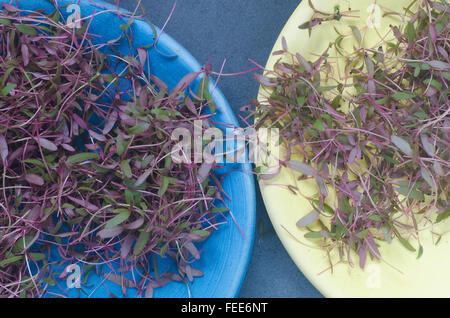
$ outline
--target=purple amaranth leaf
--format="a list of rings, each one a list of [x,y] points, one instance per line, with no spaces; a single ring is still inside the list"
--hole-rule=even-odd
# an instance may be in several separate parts
[[[319,217],[319,213],[315,210],[312,211],[304,216],[296,223],[297,227],[302,228],[310,225],[315,222],[318,218]]]
[[[26,177],[25,178],[29,183],[34,184],[40,186],[44,185],[44,180],[39,176],[35,174],[28,174],[24,176]]]
[[[116,237],[120,235],[123,231],[125,229],[121,226],[114,226],[116,227],[107,228],[100,231],[96,234],[102,239],[104,239]]]
[[[266,172],[262,172],[259,176],[260,179],[263,180],[270,180],[274,178],[279,175],[279,174],[281,170],[279,166],[275,171]]]
[[[356,142],[355,137],[353,133],[349,133],[348,135],[347,133],[347,138],[350,144],[354,146],[356,145]]]
[[[205,162],[200,166],[200,167],[197,172],[197,179],[199,183],[201,183],[208,177],[213,166],[213,164]]]
[[[113,273],[109,272],[111,273],[105,273],[104,276],[106,279],[120,286],[122,286],[126,288],[132,288],[136,287],[136,283],[131,280],[128,278],[122,275],[120,275]]]
[[[89,133],[92,138],[99,141],[106,141],[106,137],[102,134],[99,134],[92,130],[89,130]]]
[[[88,202],[86,200],[80,199],[75,198],[71,196],[67,196],[70,200],[91,211],[96,211],[100,209],[95,205]]]
[[[184,280],[179,274],[170,272],[168,274],[167,272],[165,276],[172,281],[181,282],[185,281]]]
[[[29,50],[27,45],[26,44],[22,44],[21,47],[21,52],[24,64],[24,66],[26,66],[28,65],[30,61]]]
[[[318,176],[316,176],[316,181],[318,185],[319,189],[319,191],[323,196],[327,197],[328,195],[328,189],[322,177]]]
[[[79,127],[85,130],[88,130],[88,127],[86,123],[82,118],[75,114],[72,114],[72,116],[75,121],[78,125]]]
[[[6,161],[8,154],[8,147],[7,142],[4,136],[0,133],[0,156],[3,162],[7,162]]]
[[[316,174],[316,170],[314,168],[307,164],[295,160],[291,160],[286,163],[286,164],[288,167],[292,169],[305,175],[312,176],[313,176]]]
[[[154,75],[152,74],[150,74],[150,78],[153,83],[161,90],[159,91],[166,91],[166,93],[169,89],[167,85],[160,79]]]
[[[435,184],[431,175],[427,169],[423,167],[422,166],[420,170],[422,178],[426,181],[429,186],[434,190],[436,186],[435,185]]]
[[[432,157],[435,155],[434,145],[432,144],[428,141],[428,137],[425,135],[423,134],[419,137],[421,137],[421,141],[424,149],[429,156]]]
[[[193,277],[202,277],[204,275],[203,271],[199,270],[195,268],[191,267],[191,273]]]
[[[40,209],[42,208],[38,205],[35,205],[27,214],[26,218],[31,221],[35,221],[39,219],[40,213]]]
[[[200,72],[192,72],[194,73],[190,73],[183,77],[174,88],[172,91],[172,94],[175,93],[182,91],[184,91],[200,74]]]
[[[130,235],[127,235],[121,244],[121,248],[120,251],[122,259],[126,259],[130,252],[133,244],[135,240],[135,238],[133,235],[129,234]]]
[[[407,141],[400,137],[393,135],[392,134],[391,139],[392,143],[404,153],[407,155],[411,156],[412,154],[412,149],[410,145]]]
[[[146,180],[150,175],[153,171],[154,169],[152,168],[148,168],[150,169],[145,170],[143,174],[140,176],[138,178],[135,184],[135,187],[137,187],[144,183]]]
[[[313,71],[313,69],[309,62],[300,54],[298,53],[296,53],[296,57],[300,64],[304,66],[306,71],[309,73],[312,73]]]
[[[446,176],[445,175],[445,173],[443,169],[441,164],[439,162],[435,161],[433,163],[433,169],[436,173],[438,175],[442,177]]]
[[[71,145],[67,144],[62,144],[61,146],[66,150],[70,152],[74,152],[76,151],[75,148],[74,149]]]
[[[359,250],[359,260],[360,268],[364,269],[366,263],[367,255],[367,247],[361,247]]]
[[[370,233],[366,236],[365,241],[367,242],[367,246],[369,251],[376,259],[380,259],[381,255],[379,250],[375,242]]]
[[[433,68],[440,71],[445,71],[449,72],[450,70],[450,64],[442,61],[435,60],[431,61],[424,62]]]
[[[50,151],[57,151],[58,147],[57,148],[56,144],[49,140],[41,137],[37,139],[42,148],[44,148]]]
[[[144,219],[145,218],[141,217],[130,223],[124,224],[123,227],[128,230],[134,230],[140,228],[144,223]]]
[[[255,73],[254,76],[255,80],[262,85],[268,87],[276,87],[277,85],[277,83],[273,82],[267,77],[257,73]]]
[[[191,112],[195,115],[199,115],[198,114],[197,110],[191,98],[186,98],[186,104]]]
[[[281,41],[282,47],[284,51],[288,51],[288,47],[287,45],[286,38],[283,36]]]
[[[445,60],[448,60],[449,58],[449,54],[442,46],[438,46],[438,50],[440,54],[444,57]],[[450,8],[449,9],[450,11]]]
[[[142,48],[138,48],[137,50],[139,58],[140,64],[143,67],[145,64],[147,56],[147,52],[146,50]]]
[[[358,148],[356,147],[354,147],[351,151],[348,158],[348,162],[349,164],[353,164],[354,163],[356,158],[357,158],[358,152]]]
[[[450,7],[448,5],[446,6],[442,3],[440,3],[436,1],[432,1],[431,4],[435,9],[446,13],[450,13]]]
[[[200,254],[198,250],[192,242],[186,242],[184,245],[184,246],[192,255],[195,259],[200,259]]]
[[[163,287],[171,282],[171,280],[169,278],[165,277],[161,278],[158,279],[154,280],[153,280],[148,283],[154,288],[159,288]]]
[[[109,133],[113,128],[118,118],[118,114],[116,110],[112,111],[110,115],[108,116],[107,121],[103,129],[103,135],[105,135]]]

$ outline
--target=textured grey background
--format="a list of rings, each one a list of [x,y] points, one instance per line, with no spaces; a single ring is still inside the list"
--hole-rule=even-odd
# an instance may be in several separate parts
[[[202,65],[212,57],[213,70],[219,70],[225,58],[226,62],[224,72],[231,73],[243,71],[255,67],[247,60],[250,58],[264,66],[274,43],[288,18],[301,1],[299,0],[178,0],[174,13],[165,30],[169,34],[185,47]],[[257,203],[257,220],[264,221],[264,231],[269,233],[258,239],[257,232],[249,268],[239,296],[244,297],[321,297],[320,293],[313,287],[297,268],[286,252],[273,230],[258,190]],[[239,108],[249,103],[249,99],[255,99],[258,87],[251,74],[238,76],[223,77],[218,85],[235,112],[239,115]],[[141,0],[147,16],[154,24],[160,27],[164,24],[174,4],[175,0]],[[120,0],[120,7],[134,12],[136,0]],[[115,0],[106,0],[112,4]]]

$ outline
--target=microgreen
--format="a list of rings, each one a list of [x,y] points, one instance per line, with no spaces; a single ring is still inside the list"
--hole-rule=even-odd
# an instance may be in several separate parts
[[[256,127],[279,128],[281,141],[287,155],[281,161],[281,165],[301,173],[300,180],[311,178],[317,182],[318,194],[309,198],[314,210],[299,220],[296,226],[307,229],[313,223],[321,227],[320,231],[310,231],[304,237],[323,240],[326,250],[339,249],[341,258],[351,262],[350,250],[356,252],[360,259],[360,267],[366,266],[367,254],[378,260],[382,255],[378,249],[377,240],[390,242],[395,237],[408,251],[415,252],[419,249],[418,258],[424,253],[422,246],[413,240],[419,228],[415,219],[420,217],[425,224],[432,219],[442,223],[448,216],[449,205],[450,139],[450,114],[448,73],[450,69],[448,54],[449,23],[449,6],[425,0],[416,0],[418,12],[404,11],[404,25],[392,27],[395,40],[383,39],[384,43],[378,48],[363,47],[359,30],[353,27],[351,32],[361,47],[348,57],[337,49],[338,55],[346,60],[345,83],[356,92],[352,95],[344,93],[343,83],[327,89],[322,89],[330,79],[330,66],[328,51],[314,61],[308,61],[298,53],[290,52],[284,39],[282,51],[288,59],[280,59],[266,75],[254,76],[264,89],[264,97],[255,106]],[[337,12],[328,14],[317,10],[310,4],[315,13],[312,20],[299,27],[313,32],[314,26],[325,21],[330,24],[342,18]],[[321,218],[329,218],[329,227],[321,222]],[[331,197],[326,185],[333,190],[335,198]],[[302,158],[302,162],[293,160],[293,156]],[[331,41],[330,47],[335,46],[338,41]],[[356,69],[359,62],[366,67]]]
[[[141,48],[136,52],[130,48],[130,55],[103,54],[94,43],[86,20],[80,30],[68,29],[57,10],[48,16],[41,11],[23,11],[6,3],[0,13],[0,92],[0,297],[45,297],[49,286],[57,286],[57,273],[53,269],[64,261],[73,264],[79,262],[109,266],[120,263],[121,273],[103,273],[103,267],[95,267],[95,271],[105,279],[120,284],[125,294],[127,287],[137,288],[140,296],[149,296],[153,290],[173,280],[186,281],[203,274],[190,264],[202,255],[195,244],[206,239],[217,226],[216,216],[228,210],[215,205],[223,201],[218,178],[211,179],[215,166],[214,162],[206,168],[201,164],[177,164],[171,161],[171,152],[175,143],[170,136],[179,125],[194,131],[194,120],[202,120],[205,125],[213,125],[214,106],[206,87],[200,87],[197,95],[208,98],[197,99],[186,93],[188,87],[202,72],[192,73],[169,92],[166,83],[143,70],[145,51]],[[174,258],[179,273],[158,273],[152,255]],[[131,39],[133,16],[127,16],[129,23],[120,27],[125,34],[118,40],[106,44],[114,52],[114,44],[122,38]],[[47,257],[56,251],[61,260]],[[131,282],[125,275],[139,273]],[[211,112],[204,114],[203,110],[211,104]]]

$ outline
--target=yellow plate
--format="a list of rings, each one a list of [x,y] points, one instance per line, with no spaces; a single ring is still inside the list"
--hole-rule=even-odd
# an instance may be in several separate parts
[[[437,246],[432,243],[437,240],[428,229],[420,232],[420,240],[424,250],[423,256],[417,260],[417,253],[408,252],[396,239],[390,245],[381,243],[380,249],[383,257],[383,261],[369,261],[364,271],[360,269],[357,257],[352,258],[355,264],[352,268],[347,264],[340,263],[330,268],[330,261],[326,253],[311,241],[304,238],[305,230],[296,227],[296,222],[304,215],[313,210],[307,200],[298,195],[294,195],[284,187],[277,186],[281,184],[294,184],[294,172],[284,168],[275,179],[260,182],[261,192],[269,215],[275,229],[285,248],[298,267],[317,289],[326,297],[450,297],[450,232],[450,224],[448,220],[434,227],[433,232],[446,233]],[[380,34],[387,34],[389,24],[401,24],[398,17],[391,16],[378,19],[383,7],[404,12],[402,8],[409,4],[412,0],[376,0],[328,0],[312,0],[315,9],[332,13],[335,5],[339,5],[342,12],[349,8],[359,11],[358,18],[344,18],[338,22],[334,21],[331,26],[325,23],[314,28],[310,38],[307,30],[299,30],[299,25],[310,20],[313,13],[307,0],[303,0],[284,27],[274,47],[273,52],[282,49],[282,37],[285,37],[290,52],[299,52],[308,59],[314,60],[314,54],[323,54],[330,41],[337,37],[332,25],[345,32],[351,34],[350,24],[359,28],[365,46],[376,45]],[[317,191],[313,182],[303,181],[297,184],[304,194],[311,195]],[[266,66],[270,70],[280,56],[271,56]],[[337,255],[331,254],[331,260],[334,265],[339,259]],[[417,243],[411,241],[417,248]],[[260,89],[260,96],[264,93]]]

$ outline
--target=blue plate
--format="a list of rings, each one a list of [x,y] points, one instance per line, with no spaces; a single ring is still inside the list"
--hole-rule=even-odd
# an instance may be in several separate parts
[[[184,283],[172,282],[161,288],[156,289],[154,296],[163,298],[174,297],[190,297],[223,298],[236,297],[243,281],[250,258],[254,238],[255,218],[255,192],[253,176],[248,171],[252,169],[250,164],[227,164],[218,174],[234,170],[223,179],[224,190],[232,200],[227,202],[235,220],[229,214],[227,223],[220,226],[219,230],[214,232],[200,247],[202,251],[202,258],[195,262],[192,266],[203,271],[205,276],[196,278],[193,283],[189,283],[189,289]],[[148,50],[150,62],[150,72],[164,81],[170,87],[174,87],[181,78],[191,72],[199,71],[201,66],[188,51],[168,35],[164,33],[160,36],[158,43],[158,52],[153,48]],[[118,26],[128,23],[122,17],[118,17],[117,12],[108,12],[98,13],[107,10],[117,10],[115,6],[99,1],[93,2],[81,0],[79,4],[81,16],[85,17],[97,13],[89,28],[90,33],[100,36],[96,41],[104,43],[109,40],[118,38],[123,31]],[[218,122],[230,124],[238,128],[238,122],[225,98],[217,87],[213,92],[212,96],[217,106],[217,113],[214,118]],[[154,30],[145,20],[135,19],[132,28],[134,48],[145,46],[153,42]],[[31,10],[44,9],[48,13],[54,12],[54,8],[50,1],[36,0],[19,0],[20,9]],[[91,297],[109,297],[104,288],[93,289],[100,284],[100,277],[91,274],[88,283],[94,286],[88,293],[93,292]],[[75,4],[79,1],[60,0],[56,1],[61,9],[61,13],[66,17],[74,11],[61,8],[69,4]],[[109,291],[118,296],[122,295],[120,286],[107,281],[106,285]],[[75,289],[70,289],[67,293],[72,297],[84,296]],[[128,296],[133,297],[137,292],[128,292]],[[193,88],[200,83],[198,79]],[[10,1],[0,0],[8,4]],[[156,29],[159,35],[160,30]]]

